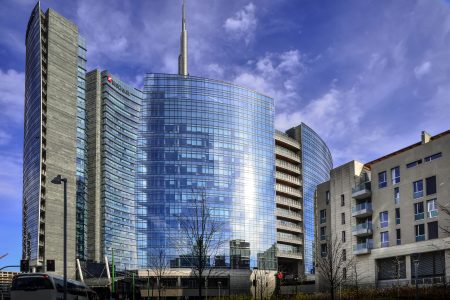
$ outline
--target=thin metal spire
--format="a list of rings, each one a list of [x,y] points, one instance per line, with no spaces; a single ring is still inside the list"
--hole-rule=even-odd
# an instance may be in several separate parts
[[[187,32],[186,27],[185,4],[185,0],[183,0],[182,5],[182,28],[180,40],[180,51],[178,59],[178,74],[181,75],[187,76],[188,74],[188,63],[187,59],[188,49]]]

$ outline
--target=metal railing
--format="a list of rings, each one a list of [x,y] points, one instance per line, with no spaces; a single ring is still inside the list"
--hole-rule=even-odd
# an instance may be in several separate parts
[[[281,192],[287,193],[293,195],[300,197],[301,197],[301,194],[299,190],[291,187],[279,184],[276,184],[276,191]]]
[[[352,193],[356,193],[365,190],[371,191],[371,183],[372,182],[368,181],[366,182],[365,182],[358,184],[353,188],[352,189]]]
[[[301,162],[299,161],[301,160],[299,155],[280,146],[275,146],[275,153],[284,157],[290,158],[291,159],[297,162]]]
[[[300,220],[302,219],[302,215],[296,212],[290,211],[289,210],[277,209],[276,212],[278,215],[290,218],[294,218]]]
[[[291,138],[284,133],[278,130],[276,130],[275,133],[275,139],[278,140],[279,140],[296,148],[300,149],[300,144],[296,140]]]
[[[373,240],[367,240],[367,241],[363,243],[359,243],[353,246],[353,251],[357,251],[368,250],[373,249]]]
[[[301,205],[300,201],[298,201],[288,198],[280,196],[276,196],[276,203],[294,207],[301,209]]]
[[[276,159],[276,166],[282,168],[286,169],[292,172],[294,172],[300,174],[301,172],[300,167],[291,163],[286,162],[279,159]]]
[[[366,210],[372,210],[372,203],[368,202],[366,202],[358,204],[352,208],[352,212],[355,213],[359,211]]]
[[[276,174],[276,179],[283,180],[300,186],[301,184],[301,182],[299,178],[294,176],[282,173],[277,171]]]

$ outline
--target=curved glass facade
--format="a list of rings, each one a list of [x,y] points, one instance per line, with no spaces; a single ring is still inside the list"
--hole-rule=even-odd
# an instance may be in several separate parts
[[[184,238],[179,228],[179,216],[188,210],[194,198],[198,198],[199,190],[206,194],[208,205],[214,218],[223,223],[222,238],[227,241],[217,253],[222,259],[211,261],[211,265],[234,268],[249,268],[258,266],[267,269],[276,269],[276,234],[274,176],[274,103],[272,99],[251,90],[227,83],[198,77],[161,74],[148,74],[145,81],[138,149],[137,200],[138,256],[140,267],[147,267],[160,249],[164,249],[172,267],[179,267],[177,258],[188,253],[183,253],[173,245]]]
[[[41,116],[41,95],[42,91],[41,80],[41,27],[40,16],[41,12],[39,2],[35,7],[31,15],[28,25],[26,37],[26,65],[25,88],[24,123],[23,178],[23,258],[28,258],[35,262],[39,258],[38,249],[39,221],[40,217],[41,165],[41,141],[42,137],[41,126],[42,121]]]
[[[303,201],[304,223],[304,262],[306,274],[314,274],[314,256],[313,252],[314,246],[314,226],[315,222],[314,203],[314,196],[317,185],[328,180],[330,172],[333,167],[332,158],[330,151],[325,143],[316,132],[302,122],[301,127],[302,161],[303,167],[303,191],[304,197]]]
[[[114,257],[117,269],[133,269],[137,267],[136,240],[135,191],[136,157],[140,107],[143,93],[125,84],[104,70],[102,74],[102,126],[101,130],[102,148],[102,155],[101,159],[102,169],[101,189],[102,197],[102,227],[101,231],[103,236],[102,242],[104,248],[103,253],[110,258]]]

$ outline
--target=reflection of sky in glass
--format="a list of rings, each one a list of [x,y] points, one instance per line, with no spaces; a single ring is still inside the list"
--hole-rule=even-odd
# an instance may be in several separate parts
[[[310,128],[304,124],[301,125],[302,131],[302,152],[303,174],[304,206],[303,210],[304,214],[304,253],[305,273],[310,274],[314,272],[313,254],[314,244],[314,194],[317,185],[328,180],[329,180],[329,173],[332,168],[332,159],[331,154],[328,148],[321,138]]]
[[[174,247],[175,241],[182,239],[178,225],[179,215],[184,213],[201,190],[206,191],[209,206],[214,212],[214,217],[224,223],[223,237],[227,241],[217,254],[225,256],[225,264],[230,265],[230,241],[240,239],[250,244],[250,267],[256,266],[258,255],[270,249],[275,244],[274,161],[273,119],[274,115],[273,100],[250,90],[222,82],[196,77],[181,77],[177,75],[149,74],[146,79],[144,90],[146,97],[143,104],[138,152],[137,195],[138,257],[140,266],[146,266],[154,253],[161,248],[165,248],[168,253],[168,259],[173,260],[182,253]],[[242,249],[233,251],[248,253]],[[276,259],[268,256],[267,261]],[[245,245],[240,242],[233,245]]]

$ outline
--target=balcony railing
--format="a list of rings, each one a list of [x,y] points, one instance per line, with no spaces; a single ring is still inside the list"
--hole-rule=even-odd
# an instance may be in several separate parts
[[[276,130],[275,135],[275,139],[283,142],[294,147],[295,148],[300,149],[300,143],[295,140],[291,138],[284,133],[280,131]]]
[[[276,174],[276,179],[279,180],[294,184],[295,185],[300,186],[301,184],[301,182],[299,178],[295,176],[290,175],[282,173],[277,171]]]
[[[296,162],[300,163],[301,160],[299,155],[293,152],[283,148],[284,147],[276,146],[275,148],[275,152],[276,154],[293,160]]]
[[[294,173],[299,174],[301,173],[300,168],[298,165],[295,165],[291,163],[283,161],[279,159],[276,159],[276,167],[277,167],[290,171]]]
[[[416,236],[416,241],[424,241],[425,239],[425,235],[420,235]]]
[[[352,197],[356,199],[361,199],[369,197],[371,194],[371,182],[369,181],[367,182],[365,182],[358,184],[353,188],[352,189]]]
[[[302,243],[302,239],[299,237],[289,236],[277,235],[277,241],[283,242],[296,244],[300,244]]]
[[[413,192],[413,198],[415,199],[423,197],[423,190],[419,191]]]
[[[280,204],[293,207],[300,209],[301,209],[301,205],[300,201],[298,201],[288,198],[280,196],[276,196],[276,203],[279,204]]]
[[[290,223],[284,223],[280,221],[277,221],[277,227],[278,229],[282,229],[290,231],[300,232],[300,234],[303,230],[302,226]]]
[[[279,209],[278,210],[277,208],[276,213],[278,216],[282,216],[288,218],[299,220],[302,220],[302,215],[299,213],[287,210]]]
[[[422,220],[424,219],[424,212],[420,213],[415,214],[414,219],[415,217],[415,221]]]
[[[301,194],[299,190],[298,189],[283,185],[279,184],[276,184],[276,191],[278,192],[285,193],[291,195],[298,196],[296,197],[301,197]]]
[[[366,254],[370,253],[371,249],[373,249],[373,240],[366,240],[366,242],[360,243],[357,244],[353,246],[353,253],[356,255],[362,254]]]
[[[355,217],[359,217],[372,215],[372,203],[368,202],[366,202],[358,204],[352,208],[352,216]]]
[[[290,258],[297,259],[302,259],[303,257],[303,253],[299,252],[291,251],[282,251],[278,250],[277,252],[277,256],[280,257]]]
[[[431,210],[433,211],[429,211],[428,214],[428,218],[433,218],[438,216],[438,210]]]
[[[353,235],[359,236],[370,235],[371,235],[373,231],[373,226],[371,222],[365,222],[367,223],[358,224],[354,226],[353,227],[353,231],[352,229]]]

